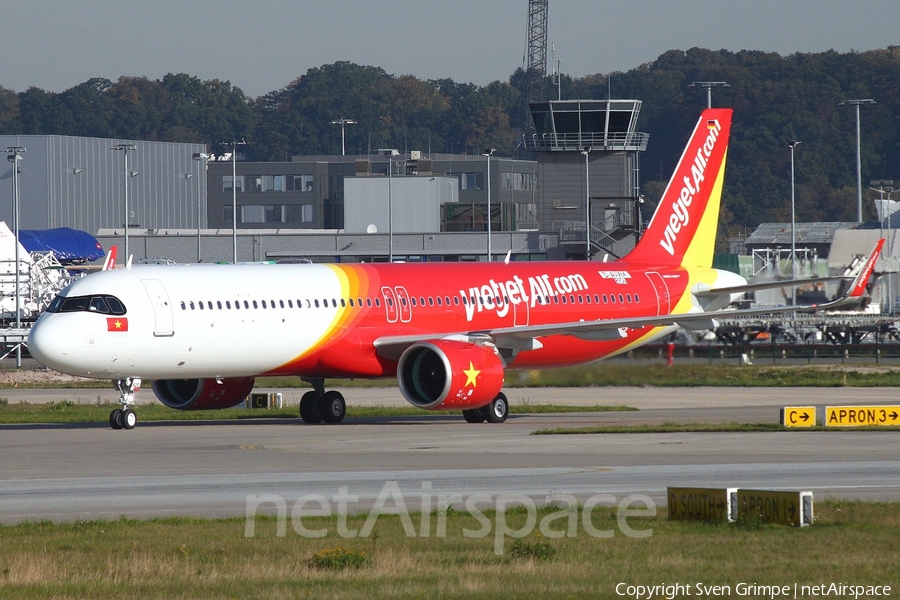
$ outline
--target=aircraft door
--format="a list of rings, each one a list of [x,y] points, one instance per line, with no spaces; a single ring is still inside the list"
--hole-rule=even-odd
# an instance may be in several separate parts
[[[386,312],[386,319],[388,323],[396,323],[398,319],[398,305],[396,295],[393,289],[385,286],[381,289]]]
[[[653,286],[656,295],[658,306],[658,310],[657,315],[666,315],[671,312],[670,299],[667,284],[661,275],[657,272],[647,272],[646,275]]]
[[[412,307],[407,290],[402,286],[397,286],[395,290],[398,302],[399,316],[400,321],[404,323],[408,323],[411,321],[412,311]]]
[[[174,334],[172,309],[167,292],[162,284],[159,280],[149,279],[141,280],[153,307],[154,313],[154,336],[160,337],[173,336]]]

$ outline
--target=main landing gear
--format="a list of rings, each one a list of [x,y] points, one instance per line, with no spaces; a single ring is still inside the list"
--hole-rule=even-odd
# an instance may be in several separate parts
[[[470,409],[462,411],[465,421],[469,423],[481,423],[486,421],[490,423],[502,423],[506,421],[509,413],[509,405],[507,397],[501,392],[492,402],[478,409]]]
[[[301,418],[305,423],[314,424],[323,422],[328,423],[340,423],[346,415],[346,403],[341,393],[333,390],[325,392],[324,387],[324,378],[301,378],[313,386],[313,390],[305,393],[301,398],[299,411]]]
[[[123,407],[112,410],[109,417],[109,423],[112,429],[133,429],[137,421],[137,416],[133,409],[134,403],[134,394],[140,388],[141,382],[141,378],[127,378],[124,380],[119,380],[115,382],[116,387],[120,393],[119,402]]]

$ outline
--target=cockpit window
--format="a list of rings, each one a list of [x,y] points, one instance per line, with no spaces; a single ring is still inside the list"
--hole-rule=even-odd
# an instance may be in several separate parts
[[[51,303],[46,312],[95,312],[103,314],[120,315],[126,314],[126,310],[123,304],[118,298],[108,295],[96,295],[92,296],[79,296],[69,297],[57,296]]]

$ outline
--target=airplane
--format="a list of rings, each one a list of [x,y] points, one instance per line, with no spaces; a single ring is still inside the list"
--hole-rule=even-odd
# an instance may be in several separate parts
[[[305,264],[227,264],[135,265],[92,273],[65,288],[33,326],[28,339],[29,352],[43,365],[68,374],[114,381],[121,397],[109,420],[115,430],[135,427],[134,394],[147,379],[160,402],[178,410],[206,410],[235,406],[245,399],[260,376],[299,376],[313,388],[302,396],[298,412],[305,423],[337,423],[344,419],[347,405],[340,391],[324,389],[326,378],[397,378],[401,394],[414,406],[428,410],[461,410],[467,423],[506,421],[510,405],[502,390],[506,368],[540,369],[584,363],[623,353],[669,334],[678,326],[696,330],[714,328],[718,317],[773,313],[772,309],[735,311],[726,307],[750,290],[789,284],[750,284],[738,274],[711,268],[732,116],[731,109],[704,109],[643,237],[628,256],[613,262],[583,261],[513,262],[447,263]],[[819,308],[830,308],[860,301],[884,240],[880,241],[842,297]]]

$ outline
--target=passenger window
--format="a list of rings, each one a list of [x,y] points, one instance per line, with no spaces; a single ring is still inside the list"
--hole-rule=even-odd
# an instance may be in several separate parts
[[[618,297],[619,303],[623,303],[624,301],[624,299],[623,294],[618,294]]]
[[[241,305],[240,306],[240,301],[236,301],[234,306],[236,310],[239,310]]]
[[[635,303],[640,303],[639,297],[637,293],[635,293],[634,296]]]
[[[594,294],[594,303],[598,304],[600,303],[600,299],[598,295],[596,294]]]
[[[459,298],[455,296],[453,297],[454,303],[454,305],[457,306],[459,305]]]
[[[375,305],[376,307],[380,307],[381,306],[380,299],[376,297],[375,300]]]
[[[204,305],[203,301],[199,301],[198,304],[200,310],[204,310]]]
[[[346,303],[344,298],[342,298],[341,301],[341,307],[346,307]]]
[[[629,293],[630,294],[626,294],[626,298],[628,303],[631,303],[632,301],[631,294]]]
[[[366,305],[367,307],[371,307],[372,306],[372,302],[371,298],[367,298],[366,301]]]
[[[244,303],[244,307],[245,309],[249,309],[249,303],[246,299],[243,303]],[[255,302],[254,303],[255,305]]]
[[[445,305],[448,306],[450,305],[450,300],[449,296],[445,296],[444,301],[445,299]]]
[[[429,306],[433,306],[434,305],[434,301],[433,297],[429,296],[428,298],[428,302]]]
[[[259,307],[259,306],[256,300],[253,300],[252,303],[254,309],[258,309]]]
[[[315,299],[314,302],[316,308],[319,308],[319,300],[317,299]]]
[[[562,302],[563,304],[567,304],[567,299],[565,295],[563,295],[562,298]]]
[[[190,301],[189,304],[191,310],[195,310],[195,305],[193,301]]]
[[[350,307],[354,307],[354,299],[350,297],[349,302]]]
[[[610,302],[611,304],[615,304],[616,302],[616,298],[614,294],[610,294]]]
[[[261,304],[263,309],[267,308],[267,305],[265,300],[261,300]]]
[[[182,310],[186,310],[186,303],[183,301],[180,302]]]
[[[226,301],[226,307],[229,311],[231,309],[231,305],[230,301]]]
[[[222,305],[221,301],[217,301],[217,308],[221,310],[222,309]]]
[[[437,305],[440,306],[442,305],[442,300],[440,296],[439,295],[436,299]]]
[[[586,294],[585,296],[586,302],[587,304],[591,304],[592,302],[590,294]]]
[[[580,294],[576,297],[578,297],[578,303],[581,304],[583,303],[583,298],[581,294]]]

